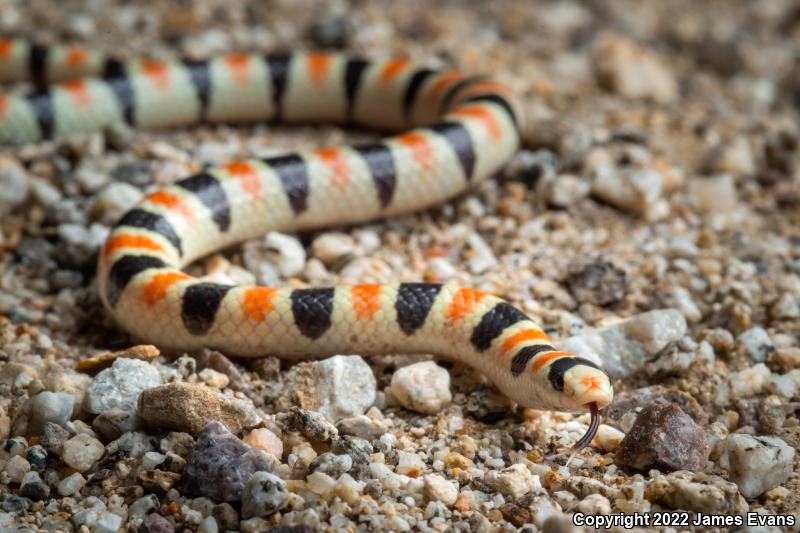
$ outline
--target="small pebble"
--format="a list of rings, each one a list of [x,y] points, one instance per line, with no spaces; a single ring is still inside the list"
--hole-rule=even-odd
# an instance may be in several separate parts
[[[289,493],[283,480],[276,476],[267,472],[261,471],[255,473],[246,484],[242,493],[242,517],[246,519],[254,517],[266,517],[285,507],[289,497]]]
[[[654,403],[646,406],[639,414],[633,426],[620,443],[616,451],[616,463],[642,470],[653,467],[664,469],[700,471],[705,469],[710,450],[707,441],[705,431],[699,426],[675,404]]]
[[[326,266],[331,267],[341,258],[354,254],[356,249],[356,244],[354,239],[348,234],[339,232],[328,232],[317,236],[313,241],[311,247],[313,255],[321,260]]]
[[[458,496],[459,491],[458,482],[449,481],[437,474],[429,474],[424,476],[424,488],[426,496],[430,500],[441,502],[448,506],[452,506],[455,502]]]
[[[283,451],[283,443],[277,435],[268,429],[264,428],[259,428],[251,431],[243,438],[243,442],[255,448],[260,449],[278,458],[281,458]]]
[[[450,376],[449,372],[432,361],[425,361],[402,367],[394,372],[391,382],[391,391],[404,408],[424,414],[436,414],[451,401],[452,397],[450,389]]]
[[[792,468],[795,450],[780,438],[765,436],[755,436],[743,434],[735,434],[728,436],[722,463],[729,471],[729,479],[737,484],[742,494],[749,499],[755,498],[787,481],[792,476]]]
[[[79,434],[65,442],[61,451],[61,458],[67,465],[81,473],[88,471],[93,465],[97,461],[104,455],[105,448],[101,442],[94,438],[86,434]]]
[[[174,533],[175,527],[171,521],[157,513],[153,513],[144,517],[144,518],[138,529],[138,533]]]
[[[740,371],[731,373],[728,378],[730,386],[730,391],[732,399],[740,399],[752,397],[760,392],[768,383],[771,376],[771,371],[763,362]]]
[[[703,213],[730,212],[735,210],[738,202],[736,189],[734,179],[731,175],[724,174],[714,177],[707,177],[695,179],[689,182],[689,190],[688,194],[697,209]]]
[[[756,362],[766,362],[769,354],[775,351],[775,346],[766,330],[760,327],[753,327],[739,335],[738,342],[741,343],[744,349],[751,359]]]
[[[210,422],[199,434],[195,448],[189,456],[182,477],[184,486],[189,492],[209,497],[218,501],[237,501],[241,498],[245,485],[256,471],[272,471],[272,465],[265,453],[245,444],[218,422]]]
[[[78,493],[86,483],[86,480],[82,474],[77,471],[61,480],[58,484],[57,489],[58,493],[62,496],[71,496]]]
[[[494,470],[490,471],[487,477],[487,481],[494,489],[503,494],[515,499],[519,498],[530,492],[538,492],[542,490],[540,482],[539,476],[532,474],[526,466],[518,463],[510,466],[500,471]]]
[[[50,495],[50,487],[43,482],[38,472],[34,471],[30,471],[25,474],[21,481],[19,494],[34,501],[39,501],[46,500]]]
[[[31,466],[25,458],[19,455],[15,455],[6,462],[4,469],[4,473],[9,476],[10,480],[14,483],[21,483],[25,475],[31,470]]]

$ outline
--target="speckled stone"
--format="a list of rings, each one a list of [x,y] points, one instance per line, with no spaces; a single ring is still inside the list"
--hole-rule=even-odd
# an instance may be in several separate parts
[[[253,517],[264,517],[272,514],[286,506],[289,494],[284,481],[271,473],[260,471],[254,474],[247,483],[242,494],[242,515],[245,519]]]
[[[143,520],[138,529],[138,533],[174,533],[175,527],[171,521],[157,513],[153,513],[146,516]]]
[[[239,501],[247,481],[258,471],[272,472],[272,465],[265,453],[245,444],[218,422],[210,422],[198,435],[196,446],[188,458],[186,467],[183,472],[182,480],[185,488],[190,493],[209,497],[219,501]]]
[[[645,407],[638,416],[633,426],[619,445],[616,452],[616,463],[642,470],[652,467],[665,468],[671,470],[682,470],[701,471],[705,469],[709,450],[705,431],[675,404],[654,403]]]

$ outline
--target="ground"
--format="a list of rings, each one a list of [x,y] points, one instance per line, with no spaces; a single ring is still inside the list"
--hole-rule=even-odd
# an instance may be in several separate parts
[[[519,305],[565,346],[595,350],[612,374],[618,401],[607,410],[600,438],[565,467],[570,445],[584,431],[587,418],[510,407],[472,370],[445,363],[453,398],[432,415],[403,408],[391,383],[397,369],[430,357],[385,356],[365,360],[376,382],[361,410],[331,425],[340,414],[316,395],[344,396],[348,385],[336,379],[337,368],[364,372],[362,360],[291,366],[271,358],[253,362],[204,351],[196,360],[140,346],[106,319],[93,279],[97,251],[115,217],[154,184],[173,182],[207,164],[371,137],[329,126],[200,126],[164,132],[117,130],[62,143],[45,143],[0,151],[0,439],[9,439],[0,454],[0,528],[111,531],[262,529],[281,524],[306,524],[310,529],[567,531],[575,516],[672,510],[701,515],[755,512],[779,518],[800,509],[800,139],[800,8],[795,1],[553,2],[218,2],[53,2],[42,0],[0,8],[0,33],[51,43],[82,43],[126,57],[206,57],[234,50],[343,49],[363,56],[404,56],[424,65],[490,73],[515,88],[525,109],[524,148],[500,175],[445,206],[393,220],[248,243],[191,266],[192,271],[299,286],[368,281],[449,281],[490,291]],[[113,390],[164,383],[189,384],[180,397],[201,398],[245,441],[267,452],[277,479],[259,478],[231,507],[188,483],[184,468],[207,416],[183,405],[164,430],[127,431],[117,415],[136,411],[136,396],[116,397]],[[139,360],[115,374],[101,368],[124,358]],[[66,429],[36,423],[36,413],[46,411]],[[281,274],[281,261],[301,263]],[[279,500],[278,511],[257,498]],[[64,399],[75,409],[58,413]]]

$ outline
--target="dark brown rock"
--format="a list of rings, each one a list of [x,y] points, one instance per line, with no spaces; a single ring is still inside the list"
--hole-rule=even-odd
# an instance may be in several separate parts
[[[655,403],[647,406],[640,412],[633,426],[622,441],[616,451],[616,463],[642,470],[653,467],[669,470],[680,470],[701,471],[705,469],[708,455],[710,450],[707,441],[705,431],[674,403],[668,404]]]
[[[222,503],[212,507],[212,515],[216,521],[219,531],[235,530],[239,529],[239,513],[228,503]]]
[[[513,503],[508,503],[500,507],[500,511],[505,519],[517,527],[521,527],[525,524],[531,522],[530,510]]]
[[[174,524],[168,519],[156,513],[154,513],[146,516],[142,522],[138,530],[138,533],[174,533],[175,529]]]

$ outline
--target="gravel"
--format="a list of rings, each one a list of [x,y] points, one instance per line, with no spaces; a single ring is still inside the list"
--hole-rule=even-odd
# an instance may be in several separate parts
[[[212,350],[173,354],[137,344],[105,317],[96,288],[96,258],[105,237],[120,215],[144,195],[213,164],[277,155],[284,151],[375,140],[376,135],[337,126],[201,125],[151,133],[120,126],[80,139],[9,148],[0,155],[0,513],[0,530],[101,531],[571,531],[572,516],[662,511],[800,518],[800,483],[796,451],[800,443],[800,261],[797,254],[800,152],[797,99],[797,15],[791,2],[727,4],[679,0],[646,6],[612,1],[595,8],[573,0],[482,3],[480,10],[454,2],[339,2],[317,10],[293,3],[159,3],[143,7],[115,0],[87,9],[47,0],[4,6],[0,22],[4,35],[28,35],[141,57],[201,59],[228,52],[341,47],[366,57],[400,55],[429,66],[495,74],[519,96],[524,146],[499,175],[439,207],[362,224],[267,234],[190,264],[188,272],[236,282],[298,287],[393,281],[449,282],[505,297],[542,325],[555,344],[598,362],[614,376],[615,402],[604,411],[594,443],[567,461],[589,418],[585,415],[523,409],[500,398],[483,376],[459,364],[429,362],[430,354],[339,357],[320,362],[316,344],[301,355],[310,361],[247,360]],[[323,208],[312,202],[308,215],[324,217]]]

